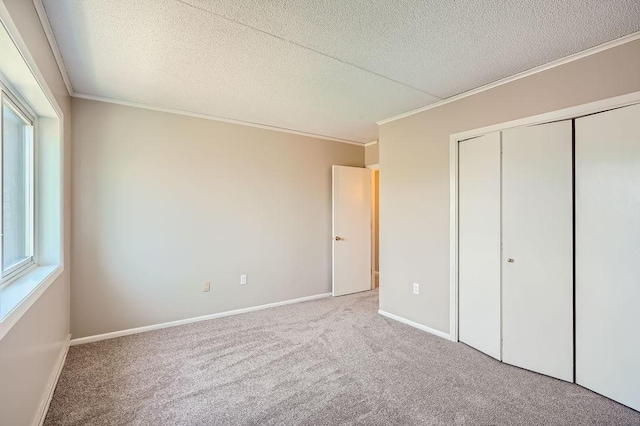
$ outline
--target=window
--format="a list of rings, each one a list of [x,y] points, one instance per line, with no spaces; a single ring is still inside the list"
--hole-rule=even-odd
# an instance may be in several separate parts
[[[33,264],[34,258],[34,121],[23,106],[13,99],[6,91],[2,90],[1,96],[2,112],[0,123],[2,128],[1,137],[0,168],[2,209],[0,209],[1,236],[2,242],[0,248],[0,252],[2,268],[2,281],[5,282],[16,276]]]
[[[45,292],[60,276],[64,269],[64,201],[62,188],[64,180],[64,139],[63,112],[32,59],[19,33],[9,34],[6,24],[13,22],[4,7],[0,7],[0,341]]]

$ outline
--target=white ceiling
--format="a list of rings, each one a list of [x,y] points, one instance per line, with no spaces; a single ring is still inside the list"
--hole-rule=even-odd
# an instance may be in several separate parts
[[[364,143],[377,139],[376,121],[464,92],[640,30],[640,0],[466,0],[116,0],[42,0],[74,92],[260,124]]]

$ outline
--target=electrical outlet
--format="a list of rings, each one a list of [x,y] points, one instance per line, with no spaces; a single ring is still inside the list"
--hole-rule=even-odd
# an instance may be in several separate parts
[[[247,283],[247,275],[244,275],[244,274],[240,276],[240,284],[242,285],[246,285]]]
[[[413,294],[419,295],[420,289],[420,284],[418,283],[413,283]]]
[[[203,282],[203,292],[209,292],[210,290],[210,281],[205,281],[207,282]]]

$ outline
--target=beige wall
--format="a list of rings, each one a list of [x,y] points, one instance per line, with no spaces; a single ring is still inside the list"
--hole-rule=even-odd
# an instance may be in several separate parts
[[[539,114],[616,96],[640,90],[640,40],[617,47],[418,114],[380,126],[380,156],[384,158],[380,188],[380,309],[435,329],[449,332],[449,138],[451,134]],[[420,295],[412,295],[412,282],[420,282],[421,288]]]
[[[379,145],[380,144],[376,143],[372,145],[370,145],[365,147],[365,165],[369,165],[378,164],[379,162]]]
[[[238,125],[73,98],[74,182],[72,329],[74,339],[82,337],[330,292],[331,280],[331,165],[364,166],[363,147]],[[203,281],[211,281],[211,293],[202,292]],[[248,274],[248,285],[240,285],[240,274]]]
[[[69,196],[71,139],[69,130],[71,125],[71,110],[70,99],[32,2],[25,0],[2,0],[5,5],[52,92],[63,111],[65,118],[65,138],[64,142],[65,160],[64,188],[65,194],[64,236],[65,242],[65,271],[47,290],[0,342],[0,424],[16,426],[33,424],[39,405],[49,390],[46,386],[56,367],[56,362],[69,332],[69,291],[70,247],[69,229],[71,205]]]

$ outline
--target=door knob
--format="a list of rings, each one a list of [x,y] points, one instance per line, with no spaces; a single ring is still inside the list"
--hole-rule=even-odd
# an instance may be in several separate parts
[[[335,239],[335,241],[339,241],[343,240],[343,238],[339,236],[337,236],[333,239]]]
[[[509,263],[513,263],[516,261],[512,258],[508,258],[507,261]]]

